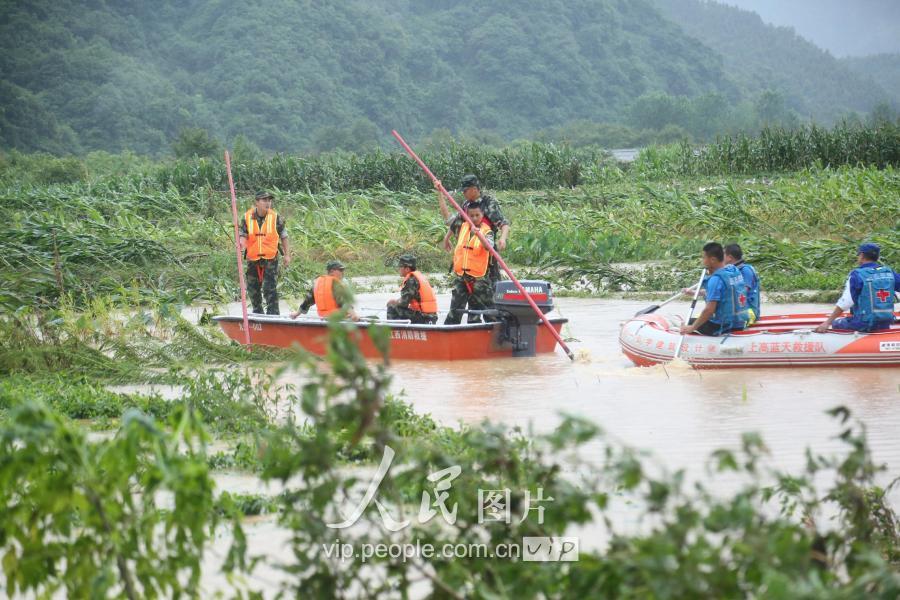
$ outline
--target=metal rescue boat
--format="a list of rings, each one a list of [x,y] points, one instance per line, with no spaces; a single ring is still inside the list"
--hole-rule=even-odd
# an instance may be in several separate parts
[[[370,328],[377,326],[390,327],[390,358],[418,360],[459,360],[517,356],[533,356],[537,353],[553,353],[558,343],[553,335],[541,322],[519,290],[509,280],[497,283],[494,296],[495,308],[487,313],[498,319],[498,322],[451,325],[431,325],[413,324],[405,320],[362,320],[356,323],[355,339],[363,355],[369,358],[381,358],[380,354],[368,333]],[[314,354],[323,355],[327,352],[328,321],[317,317],[302,317],[295,319],[279,316],[249,315],[250,340],[252,344],[290,348],[295,344]],[[544,281],[521,281],[522,286],[544,314],[553,309],[553,302],[550,284]],[[241,343],[245,340],[242,316],[214,316],[224,332],[231,338]],[[550,323],[557,333],[568,320],[564,318],[549,318]]]
[[[685,335],[679,358],[686,361],[695,368],[837,366],[900,367],[900,323],[895,323],[890,329],[878,332],[862,333],[847,331],[832,331],[822,334],[813,332],[814,328],[826,319],[826,314],[767,315],[745,330],[718,337]],[[673,359],[680,336],[676,325],[660,314],[646,314],[635,317],[622,325],[619,338],[623,353],[637,366],[650,366],[667,363]]]

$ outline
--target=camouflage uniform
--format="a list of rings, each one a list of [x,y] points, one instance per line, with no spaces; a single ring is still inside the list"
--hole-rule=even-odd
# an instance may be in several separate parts
[[[510,225],[510,222],[505,218],[500,209],[499,203],[493,195],[482,192],[480,198],[473,202],[482,202],[484,218],[490,222],[492,231],[495,236],[499,234],[500,228],[504,225]],[[491,257],[488,274],[493,284],[501,280],[501,274],[499,264]],[[455,237],[458,233],[463,221],[462,217],[457,213],[448,219],[447,224]],[[463,213],[467,211],[468,207],[472,202],[467,200],[461,206]]]
[[[416,277],[410,276],[406,280],[401,290],[400,298],[397,304],[387,306],[387,319],[407,319],[416,324],[433,324],[437,322],[437,313],[428,314],[409,308],[410,302],[414,300],[422,301],[419,293],[420,285]]]
[[[461,311],[466,309],[477,310],[484,310],[494,308],[493,298],[494,282],[490,279],[490,268],[485,276],[477,278],[470,275],[456,276],[453,283],[450,310],[443,324],[460,324],[463,315]],[[482,319],[480,315],[468,315],[467,323],[480,323]],[[493,231],[485,236],[488,242],[493,246]],[[484,317],[485,322],[492,322],[496,319],[488,317]]]
[[[257,261],[248,261],[245,275],[247,291],[251,301],[254,313],[276,315],[280,315],[277,287],[277,280],[279,263],[277,254],[273,259],[261,259]],[[287,239],[284,218],[278,214],[276,221],[276,230],[281,241]],[[241,219],[240,237],[248,237],[246,219]],[[265,217],[256,216],[257,222],[261,228]],[[283,254],[283,249],[279,243],[279,254]],[[263,298],[265,302],[266,310],[263,310]]]
[[[473,310],[483,310],[493,308],[493,284],[488,276],[476,278],[467,275],[456,277],[453,284],[450,310],[443,324],[460,324],[463,315],[461,311],[467,308]],[[482,319],[480,315],[468,315],[467,323],[480,323]],[[496,320],[490,317],[484,317],[485,322],[491,322]]]
[[[342,308],[353,303],[353,295],[348,286],[341,280],[336,280],[333,284],[332,292],[334,296],[336,304]],[[311,307],[315,305],[314,288],[311,286],[299,308],[299,313],[306,314]]]

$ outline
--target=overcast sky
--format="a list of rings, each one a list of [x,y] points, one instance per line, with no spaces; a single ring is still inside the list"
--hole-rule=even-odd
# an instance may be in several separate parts
[[[900,0],[718,0],[721,2],[757,12],[766,22],[793,27],[799,34],[839,57],[883,53],[900,53]]]

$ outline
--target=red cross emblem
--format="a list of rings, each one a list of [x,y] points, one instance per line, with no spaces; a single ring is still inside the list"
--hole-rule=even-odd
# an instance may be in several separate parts
[[[876,295],[881,302],[886,302],[888,298],[889,298],[891,294],[887,290],[881,289],[876,292]]]
[[[740,295],[738,298],[740,305],[743,306],[746,304],[746,297],[744,294],[740,294]]]

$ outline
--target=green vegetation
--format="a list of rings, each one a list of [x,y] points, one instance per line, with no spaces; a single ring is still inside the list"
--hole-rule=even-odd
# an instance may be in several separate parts
[[[98,597],[177,597],[194,595],[203,569],[220,569],[236,595],[253,596],[253,580],[242,577],[254,567],[239,516],[278,512],[278,524],[290,533],[291,553],[279,567],[287,572],[283,593],[326,598],[361,584],[373,598],[408,592],[413,579],[430,569],[427,590],[450,597],[576,596],[643,597],[654,595],[726,597],[778,593],[788,597],[894,597],[900,590],[899,521],[874,479],[885,471],[872,461],[862,427],[850,421],[846,409],[834,409],[847,453],[834,458],[809,452],[804,470],[790,474],[768,468],[766,444],[756,435],[744,434],[740,451],[717,450],[709,459],[709,476],[701,483],[690,482],[682,470],[671,474],[633,450],[609,440],[596,425],[570,416],[552,433],[531,438],[491,423],[454,431],[385,398],[390,379],[383,365],[365,362],[348,335],[353,326],[333,324],[326,367],[306,358],[292,364],[304,374],[302,387],[278,392],[299,418],[256,424],[255,464],[263,481],[281,482],[286,489],[278,496],[215,494],[204,422],[192,402],[178,403],[165,420],[127,410],[115,437],[93,440],[37,397],[17,397],[0,420],[0,531],[4,576],[12,593],[91,595]],[[394,516],[414,513],[424,493],[435,494],[425,475],[456,465],[460,471],[452,483],[448,505],[459,505],[455,524],[417,519],[390,539],[398,543],[498,545],[520,543],[523,536],[569,535],[583,526],[603,529],[606,543],[581,548],[579,562],[541,564],[512,560],[427,560],[415,555],[399,562],[377,554],[368,561],[340,561],[326,552],[335,535],[326,525],[367,478],[347,469],[347,459],[376,464],[388,446],[397,452],[378,490],[379,501]],[[510,488],[511,524],[476,524],[478,488]],[[356,527],[341,530],[341,543],[384,544],[380,509],[369,503]],[[202,560],[214,536],[221,536],[226,526],[232,542],[220,567]],[[208,404],[228,413],[235,390],[225,386],[208,392]],[[536,496],[554,499],[540,520],[526,508],[525,491]],[[643,527],[622,527],[615,516],[622,505],[633,506]],[[259,371],[240,382],[238,395],[250,397],[266,374]],[[588,464],[575,458],[586,443],[602,447]],[[223,355],[197,351],[193,364]],[[33,385],[37,379],[8,385],[5,390]],[[57,345],[54,340],[34,340],[36,347]],[[134,362],[136,378],[144,369]]]
[[[847,114],[868,113],[880,102],[897,103],[900,99],[788,31],[766,26],[754,15],[728,7],[685,0],[637,0],[521,1],[509,6],[462,0],[450,3],[403,0],[355,0],[345,4],[279,1],[258,5],[207,0],[185,3],[123,4],[101,0],[86,7],[72,0],[4,0],[0,25],[0,148],[60,154],[129,150],[148,155],[203,156],[241,140],[269,152],[364,151],[392,145],[388,133],[394,127],[420,142],[447,131],[497,145],[518,138],[576,141],[587,122],[594,143],[627,144],[676,141],[686,135],[701,141],[717,134],[810,120],[829,124]],[[660,101],[677,112],[652,111]]]
[[[599,151],[534,144],[497,150],[457,144],[424,156],[450,187],[465,172],[476,172],[489,190],[493,188],[514,226],[506,256],[516,266],[537,268],[557,283],[589,282],[599,291],[674,289],[684,284],[682,273],[693,268],[698,247],[710,239],[740,242],[761,272],[766,290],[819,289],[837,291],[852,261],[852,248],[865,237],[882,243],[886,263],[898,265],[900,126],[888,123],[869,127],[843,125],[834,129],[765,130],[759,137],[735,136],[695,149],[686,144],[646,149],[633,165],[618,167]],[[159,306],[171,311],[192,301],[227,302],[237,297],[230,205],[221,161],[201,159],[154,165],[126,156],[117,161],[107,155],[83,161],[10,153],[0,164],[7,218],[0,225],[0,305],[13,312],[23,307],[87,306],[96,296],[113,306]],[[407,251],[418,255],[423,270],[441,273],[449,260],[439,246],[444,230],[433,193],[408,159],[378,151],[363,155],[332,154],[310,159],[283,156],[236,164],[236,180],[244,191],[266,186],[279,190],[275,208],[285,217],[296,260],[282,275],[283,297],[300,297],[326,261],[336,257],[349,263],[351,276],[391,273],[393,258]],[[41,174],[54,170],[76,173],[74,184],[47,184]],[[654,267],[637,271],[611,267],[610,262],[664,261]]]

